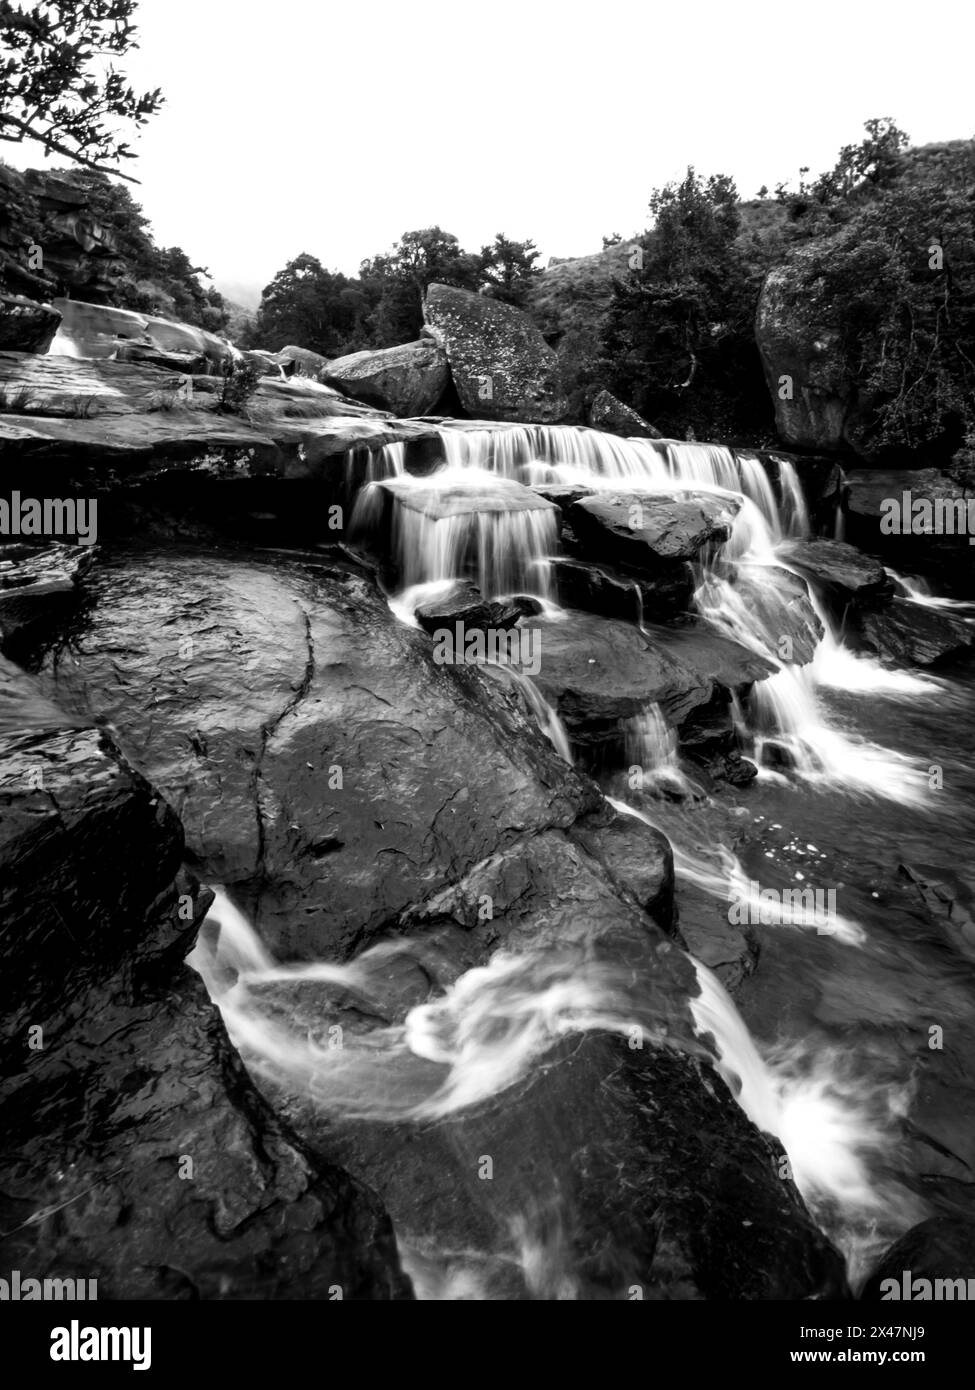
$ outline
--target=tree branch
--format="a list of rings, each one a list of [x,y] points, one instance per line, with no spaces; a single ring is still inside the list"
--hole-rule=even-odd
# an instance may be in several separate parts
[[[44,145],[47,152],[53,151],[89,169],[118,177],[132,183],[139,184],[139,180],[116,169],[90,160],[79,153],[74,152],[60,142],[54,140],[31,128],[29,124],[9,114],[2,114],[0,118],[0,140],[12,143],[22,143],[25,138],[33,139]],[[3,128],[4,124],[13,126],[22,133],[16,136],[4,133]]]

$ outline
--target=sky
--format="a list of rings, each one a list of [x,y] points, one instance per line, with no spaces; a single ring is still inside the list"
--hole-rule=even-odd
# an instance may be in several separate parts
[[[307,251],[329,268],[355,274],[362,259],[388,249],[404,231],[438,224],[474,251],[500,233],[535,241],[543,261],[600,250],[603,234],[630,235],[646,227],[649,193],[694,165],[701,174],[730,173],[744,199],[795,176],[803,164],[815,174],[831,166],[841,145],[858,141],[870,116],[893,116],[915,144],[975,136],[971,78],[975,9],[969,0],[819,0],[598,0],[359,0],[341,5],[324,0],[140,0],[137,11],[140,49],[120,65],[138,90],[161,87],[167,102],[133,142],[139,158],[124,167],[141,181],[132,191],[151,221],[157,245],[181,245],[229,297],[254,305],[262,287],[292,258]],[[4,147],[9,163],[45,167],[42,151],[27,145]]]

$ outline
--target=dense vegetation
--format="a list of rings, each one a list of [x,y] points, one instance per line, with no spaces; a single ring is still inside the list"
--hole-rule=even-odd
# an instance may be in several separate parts
[[[422,325],[422,300],[429,283],[438,282],[483,293],[517,306],[526,302],[532,282],[540,273],[534,264],[539,255],[531,241],[515,242],[500,234],[477,254],[464,251],[455,236],[436,227],[405,233],[390,251],[362,262],[358,278],[327,271],[316,257],[303,253],[281,270],[264,290],[249,342],[274,351],[292,343],[332,357],[363,348],[391,346],[416,339]]]
[[[856,447],[877,458],[909,451],[953,452],[975,427],[975,142],[965,141],[908,151],[906,135],[889,118],[866,122],[866,139],[842,149],[834,167],[810,183],[803,168],[795,191],[780,184],[773,201],[762,188],[758,203],[742,204],[729,178],[701,179],[691,168],[682,182],[654,192],[650,204],[655,226],[632,243],[640,252],[635,266],[616,278],[604,330],[602,359],[593,364],[593,387],[605,383],[668,432],[759,439],[771,431],[770,404],[754,342],[753,319],[765,273],[782,264],[791,278],[792,295],[809,324],[831,331],[838,346],[837,377],[857,395]]]

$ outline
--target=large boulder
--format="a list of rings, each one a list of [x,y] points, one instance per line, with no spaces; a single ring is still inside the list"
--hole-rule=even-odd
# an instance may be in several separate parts
[[[322,372],[322,380],[349,396],[406,417],[427,414],[442,396],[449,379],[447,359],[443,349],[429,338],[415,342],[379,350],[358,352],[329,361]]]
[[[62,316],[53,306],[16,295],[0,295],[0,352],[46,353],[54,339]]]
[[[275,360],[285,369],[285,373],[308,377],[314,380],[321,380],[323,372],[329,360],[321,354],[299,346],[288,345],[275,354]]]
[[[5,1266],[43,1277],[94,1279],[101,1299],[324,1298],[408,1298],[388,1218],[376,1198],[330,1163],[313,1158],[286,1132],[254,1089],[200,981],[183,961],[212,896],[180,869],[184,843],[175,813],[128,763],[108,736],[51,706],[21,672],[0,661],[0,905],[5,929],[0,940],[0,994],[6,1025],[0,1050],[6,1079],[0,1111],[5,1143],[0,1162],[0,1208]]]
[[[620,401],[607,390],[602,390],[595,398],[590,406],[589,421],[593,428],[627,437],[652,438],[662,438],[661,432],[647,422],[634,410]]]
[[[489,297],[437,283],[429,285],[424,304],[424,318],[427,331],[444,350],[463,409],[476,418],[552,424],[564,418],[569,407],[563,393],[557,357],[526,313]]]
[[[849,451],[849,427],[856,410],[855,392],[845,372],[843,351],[837,330],[817,318],[814,299],[807,286],[811,258],[823,253],[815,249],[796,251],[787,263],[772,268],[764,281],[756,313],[755,334],[774,408],[778,434],[784,446],[826,453]]]
[[[884,665],[895,666],[913,665],[929,666],[943,660],[959,656],[975,647],[975,622],[960,615],[895,597],[889,607],[878,611],[867,610],[857,614],[857,629],[862,645],[876,654]]]
[[[796,541],[783,548],[782,554],[805,576],[823,588],[828,598],[838,605],[852,602],[860,606],[869,606],[885,602],[893,595],[893,586],[883,566],[876,559],[863,554],[851,545],[839,541],[823,539]]]
[[[620,492],[599,492],[581,499],[568,507],[568,520],[584,552],[594,558],[619,561],[633,568],[651,572],[698,558],[705,547],[728,539],[740,504],[735,498],[703,493],[652,494]]]

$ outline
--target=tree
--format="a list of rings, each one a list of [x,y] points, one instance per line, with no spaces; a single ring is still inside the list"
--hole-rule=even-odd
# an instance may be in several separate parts
[[[359,276],[376,302],[371,322],[371,335],[376,346],[389,346],[413,340],[418,336],[423,323],[423,299],[429,284],[436,282],[471,290],[478,289],[482,271],[480,258],[463,251],[456,236],[434,227],[405,233],[389,252],[362,263]]]
[[[303,252],[283,268],[265,288],[249,340],[254,345],[276,352],[287,345],[297,345],[331,358],[363,345],[368,303],[358,283],[342,274],[327,271],[316,257]]]
[[[0,140],[18,144],[28,138],[40,141],[48,154],[56,153],[92,170],[135,157],[128,143],[110,129],[115,122],[141,127],[163,102],[158,89],[138,96],[110,61],[134,49],[136,32],[132,19],[136,0],[38,0],[26,6],[0,0]],[[120,177],[138,182],[114,169]]]
[[[480,254],[483,291],[491,297],[519,307],[526,302],[533,281],[542,272],[534,264],[540,255],[533,241],[518,242],[510,240],[499,232],[493,244],[483,247]]]
[[[655,226],[636,241],[641,251],[625,279],[615,279],[604,341],[604,359],[613,391],[663,429],[682,434],[688,424],[713,437],[734,429],[758,402],[763,415],[769,409],[752,329],[761,276],[745,258],[738,242],[741,218],[734,181],[723,175],[702,178],[690,167],[684,179],[653,192],[649,203]]]

